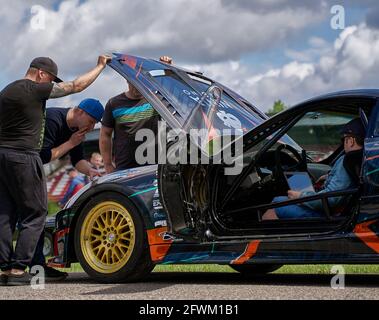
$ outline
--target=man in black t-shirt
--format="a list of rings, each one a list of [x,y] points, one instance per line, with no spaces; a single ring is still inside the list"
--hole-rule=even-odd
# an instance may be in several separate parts
[[[30,284],[31,276],[25,270],[31,261],[39,238],[44,227],[47,208],[47,198],[46,183],[42,163],[39,152],[43,144],[46,100],[50,98],[57,98],[82,91],[95,81],[111,58],[103,55],[98,58],[97,66],[87,73],[79,77],[73,81],[63,82],[57,77],[58,69],[54,61],[49,58],[41,57],[33,60],[24,78],[11,83],[0,92],[0,234],[0,258],[1,278],[0,284],[7,285],[23,285]],[[20,228],[15,250],[12,242],[13,234],[18,220]]]
[[[151,105],[146,100],[135,87],[128,82],[129,90],[118,95],[110,99],[106,105],[100,133],[100,140],[99,142],[101,154],[103,158],[105,169],[107,173],[111,172],[140,166],[135,157],[136,150],[143,142],[135,140],[135,136],[138,130],[143,129],[151,129],[156,135],[158,130],[158,123],[159,115]],[[170,64],[172,63],[172,58],[165,56],[161,56],[160,61]],[[112,154],[114,151],[114,165],[113,163]],[[112,134],[114,134],[113,143],[112,142]]]

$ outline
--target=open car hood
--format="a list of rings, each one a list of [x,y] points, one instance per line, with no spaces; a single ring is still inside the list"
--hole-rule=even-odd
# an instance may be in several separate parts
[[[222,135],[242,136],[267,120],[267,116],[236,93],[219,83],[196,72],[186,70],[154,60],[123,54],[115,54],[109,65],[137,88],[140,92],[167,123],[171,128],[184,130],[187,134],[193,129],[203,130],[207,138],[201,140],[193,141],[203,152],[208,144],[203,144],[204,140],[208,142]]]

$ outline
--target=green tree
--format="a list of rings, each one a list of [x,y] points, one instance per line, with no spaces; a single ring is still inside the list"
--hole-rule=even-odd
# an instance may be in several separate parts
[[[273,106],[266,114],[271,117],[276,114],[286,109],[288,107],[280,100],[278,100],[274,102]]]

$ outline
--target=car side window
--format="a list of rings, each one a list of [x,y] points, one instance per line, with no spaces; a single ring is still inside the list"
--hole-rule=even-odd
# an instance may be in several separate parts
[[[307,155],[312,158],[315,163],[323,160],[330,156],[341,144],[341,130],[344,125],[355,117],[354,115],[331,111],[316,111],[307,113],[288,131],[288,135],[298,143],[303,149],[307,151]]]

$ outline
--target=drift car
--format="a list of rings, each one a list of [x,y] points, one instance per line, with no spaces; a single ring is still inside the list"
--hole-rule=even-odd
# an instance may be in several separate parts
[[[199,150],[196,156],[206,155],[210,160],[221,154],[220,162],[189,164],[157,164],[113,173],[100,178],[81,189],[57,215],[54,242],[55,257],[49,261],[52,267],[69,267],[72,262],[79,262],[87,273],[96,280],[109,283],[140,280],[158,264],[223,264],[245,274],[260,274],[274,271],[285,264],[340,264],[379,263],[379,90],[359,90],[334,93],[314,98],[293,107],[269,119],[245,99],[221,84],[199,73],[182,69],[156,61],[128,55],[116,54],[109,65],[138,89],[171,128],[179,128],[189,136],[190,144]],[[344,124],[357,117],[361,118],[368,130],[364,145],[364,156],[359,185],[352,189],[321,193],[304,198],[273,203],[273,197],[287,194],[289,187],[288,176],[296,176],[302,181],[310,181],[309,189],[322,176],[329,172],[333,164],[343,153],[340,137],[340,130]],[[323,201],[323,217],[302,219],[262,220],[262,215],[267,209],[315,200]],[[225,133],[230,139],[229,147],[243,164],[239,174],[225,174],[232,166],[224,157],[223,147],[215,149],[212,143]],[[205,129],[207,144],[190,137],[190,129]],[[329,206],[328,198],[343,197],[342,205],[337,208]],[[241,133],[231,133],[224,129],[232,129]],[[237,152],[238,142],[242,149]]]

